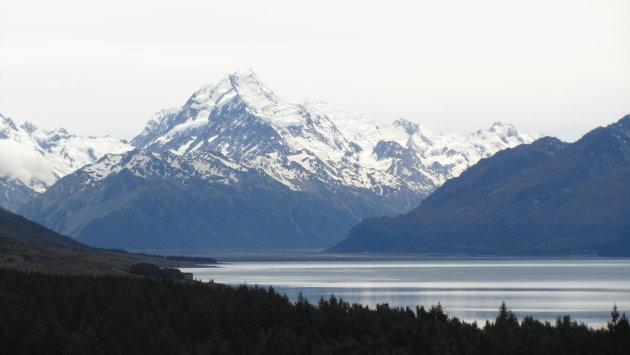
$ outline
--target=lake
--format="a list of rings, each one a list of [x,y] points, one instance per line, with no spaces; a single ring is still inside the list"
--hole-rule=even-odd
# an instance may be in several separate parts
[[[373,307],[380,303],[387,303],[391,306],[408,306],[414,309],[416,305],[432,306],[440,302],[448,315],[481,323],[496,317],[498,307],[504,300],[520,320],[526,315],[533,315],[536,319],[554,321],[557,316],[568,314],[575,320],[584,322],[593,327],[603,327],[609,319],[612,307],[616,303],[620,311],[626,311],[630,316],[630,259],[571,259],[555,260],[533,259],[471,259],[372,260],[280,261],[235,261],[224,263],[216,267],[185,268],[181,270],[193,273],[195,279],[233,285],[243,284],[265,286],[271,285],[279,292],[287,295],[294,302],[300,292],[312,303],[317,303],[321,297],[327,298],[332,294],[352,303],[359,303]]]

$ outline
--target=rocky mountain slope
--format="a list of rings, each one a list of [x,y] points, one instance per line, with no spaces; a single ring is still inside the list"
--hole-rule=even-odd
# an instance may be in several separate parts
[[[507,124],[496,123],[489,129],[466,135],[434,134],[417,124],[401,119],[390,125],[383,125],[366,117],[350,118],[325,104],[311,101],[295,104],[284,101],[263,84],[252,71],[230,74],[216,84],[203,87],[192,95],[181,108],[160,111],[149,122],[143,132],[131,141],[135,149],[124,154],[110,155],[67,176],[19,211],[25,215],[49,227],[92,245],[128,248],[209,248],[222,249],[321,248],[337,242],[345,236],[351,226],[368,217],[406,212],[446,180],[461,173],[469,165],[502,149],[533,141],[539,134],[523,135]]]
[[[427,198],[412,212],[400,216],[369,219],[352,228],[349,237],[330,250],[340,252],[355,251],[483,254],[575,254],[630,255],[630,115],[613,124],[593,130],[574,143],[567,144],[552,138],[543,138],[531,144],[505,150],[471,167],[458,177],[449,181]]]
[[[131,149],[131,146],[117,139],[109,137],[83,137],[71,134],[62,128],[51,131],[40,129],[27,121],[19,125],[7,117],[0,115],[0,207],[16,210],[53,184],[60,178],[87,164],[92,163],[104,155],[110,153],[122,153]]]

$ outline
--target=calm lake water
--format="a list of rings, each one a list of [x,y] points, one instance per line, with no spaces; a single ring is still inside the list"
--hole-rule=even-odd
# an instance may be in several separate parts
[[[529,259],[499,259],[377,261],[266,261],[225,263],[217,267],[186,269],[181,270],[193,273],[195,279],[233,285],[243,284],[265,286],[270,285],[295,302],[300,291],[312,303],[318,302],[321,296],[327,298],[332,294],[347,301],[372,306],[381,303],[387,303],[391,306],[408,306],[414,309],[416,305],[430,306],[440,302],[449,316],[454,316],[470,321],[475,320],[481,323],[496,316],[498,307],[503,300],[520,319],[529,313],[538,319],[554,321],[557,316],[570,314],[573,319],[587,323],[590,327],[602,327],[609,320],[612,307],[616,303],[620,311],[626,311],[630,316],[630,260],[625,259],[553,260]]]

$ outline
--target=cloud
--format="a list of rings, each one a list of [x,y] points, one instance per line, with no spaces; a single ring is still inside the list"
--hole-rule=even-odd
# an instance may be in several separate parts
[[[52,168],[43,156],[29,147],[18,142],[7,140],[0,140],[0,176],[8,176],[13,179],[17,179],[28,185],[33,181],[39,181],[49,185],[53,184],[57,180],[52,171]]]

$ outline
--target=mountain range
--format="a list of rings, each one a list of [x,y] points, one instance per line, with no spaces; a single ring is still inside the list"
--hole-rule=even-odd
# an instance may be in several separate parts
[[[421,125],[402,119],[395,120],[392,125],[384,125],[365,116],[351,118],[323,103],[307,100],[300,104],[290,103],[277,96],[249,70],[228,75],[216,84],[201,87],[180,108],[163,110],[152,117],[142,132],[131,141],[132,148],[121,142],[120,152],[111,152],[67,175],[34,197],[18,209],[21,214],[50,228],[91,245],[124,248],[205,248],[224,249],[317,248],[329,246],[343,239],[353,225],[366,218],[404,213],[412,208],[444,182],[458,175],[471,165],[503,149],[534,141],[540,134],[521,134],[509,124],[497,123],[488,129],[465,135],[433,133]]]
[[[118,139],[107,137],[85,137],[74,135],[63,129],[47,130],[41,129],[29,122],[25,122],[18,125],[11,119],[0,114],[0,206],[14,211],[44,191],[62,177],[77,170],[83,166],[94,162],[106,154],[111,153],[120,153],[133,149],[130,145]]]
[[[502,151],[489,158],[483,159],[456,178],[448,181],[427,198],[413,211],[399,216],[368,219],[352,228],[347,239],[329,250],[337,252],[405,252],[435,254],[550,255],[566,254],[630,256],[630,114],[613,124],[593,130],[574,143],[564,143],[554,138],[546,137],[535,142]]]

